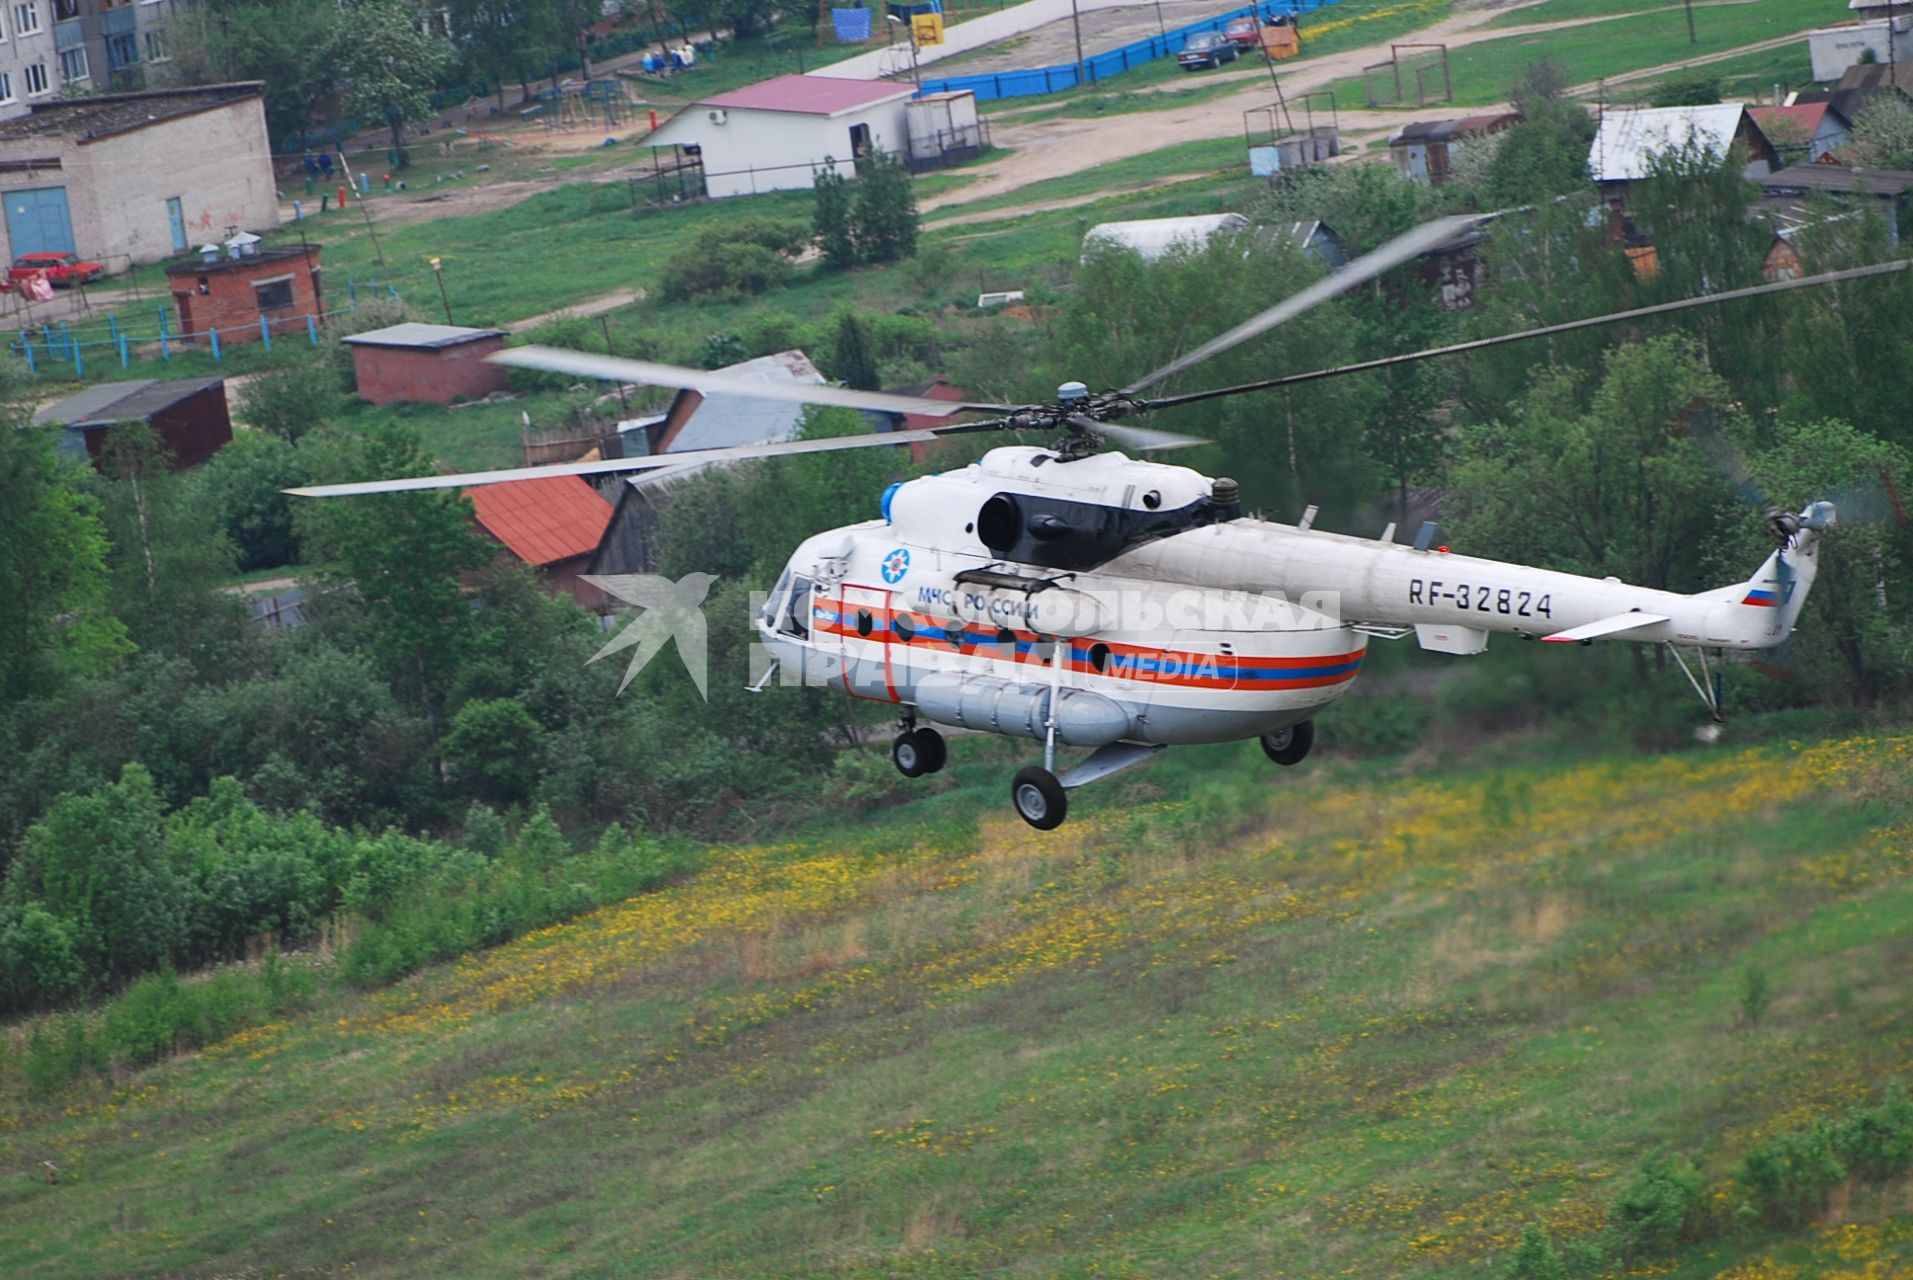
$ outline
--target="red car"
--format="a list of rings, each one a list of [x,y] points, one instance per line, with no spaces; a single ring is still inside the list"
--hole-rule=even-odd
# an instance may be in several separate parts
[[[1244,15],[1228,21],[1223,32],[1230,41],[1245,49],[1257,48],[1261,42],[1259,19],[1252,15]]]
[[[107,272],[103,263],[79,259],[74,253],[60,252],[37,252],[23,255],[15,259],[8,273],[9,281],[17,281],[38,273],[44,273],[51,284],[57,287],[66,287],[75,283],[89,284],[103,277]]]

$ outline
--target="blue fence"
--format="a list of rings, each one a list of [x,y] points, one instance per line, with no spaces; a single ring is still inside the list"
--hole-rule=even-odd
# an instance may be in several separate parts
[[[1180,52],[1191,35],[1224,29],[1232,19],[1253,14],[1267,21],[1278,15],[1311,13],[1339,0],[1263,0],[1255,4],[1084,59],[1080,83],[1096,83],[1141,65]],[[979,102],[1053,93],[1077,87],[1080,78],[1078,64],[1070,63],[1032,69],[923,81],[921,94],[957,91],[972,91]]]
[[[395,286],[374,280],[362,283],[347,279],[349,303],[329,309],[322,318],[304,314],[280,318],[262,316],[257,322],[212,328],[191,336],[179,333],[170,306],[158,303],[151,312],[123,319],[118,312],[109,313],[103,320],[77,327],[58,321],[17,333],[6,340],[5,351],[24,360],[30,373],[83,379],[89,364],[116,363],[124,370],[137,360],[154,356],[168,362],[176,354],[202,347],[223,364],[224,348],[235,342],[261,342],[266,350],[289,335],[317,347],[324,318],[353,313],[362,292],[372,299],[400,299]],[[141,325],[154,325],[148,333],[135,332]]]

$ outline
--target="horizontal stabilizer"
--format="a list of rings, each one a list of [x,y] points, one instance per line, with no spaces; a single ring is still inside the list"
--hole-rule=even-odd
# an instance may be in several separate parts
[[[1627,612],[1543,637],[1546,642],[1582,642],[1626,632],[1668,621],[1668,616],[1641,612]]]

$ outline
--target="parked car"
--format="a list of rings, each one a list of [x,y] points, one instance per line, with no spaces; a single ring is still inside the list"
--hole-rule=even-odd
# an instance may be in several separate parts
[[[1260,22],[1256,16],[1249,14],[1232,19],[1226,24],[1223,34],[1233,43],[1243,50],[1256,49],[1260,44]]]
[[[1202,32],[1191,36],[1177,57],[1178,64],[1187,72],[1207,67],[1218,67],[1224,63],[1234,61],[1240,56],[1240,48],[1221,32]]]
[[[38,273],[44,273],[51,284],[57,287],[66,287],[75,284],[89,284],[103,277],[107,272],[103,263],[79,259],[75,254],[63,252],[36,252],[22,255],[14,259],[8,274],[9,281],[17,281]]]

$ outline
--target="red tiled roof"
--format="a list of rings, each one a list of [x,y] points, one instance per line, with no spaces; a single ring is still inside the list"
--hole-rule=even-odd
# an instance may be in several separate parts
[[[1772,138],[1776,130],[1771,126],[1785,124],[1781,132],[1787,132],[1792,128],[1800,129],[1802,137],[1811,138],[1818,130],[1829,108],[1830,103],[1821,102],[1779,107],[1749,107],[1749,112],[1764,131]]]
[[[913,86],[885,82],[796,74],[778,77],[700,101],[699,106],[777,111],[827,116],[862,106],[908,96],[915,91]]]
[[[526,564],[543,566],[591,552],[599,543],[613,514],[612,506],[586,482],[575,475],[522,480],[476,487],[468,491],[480,526]]]

